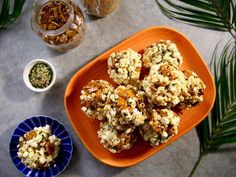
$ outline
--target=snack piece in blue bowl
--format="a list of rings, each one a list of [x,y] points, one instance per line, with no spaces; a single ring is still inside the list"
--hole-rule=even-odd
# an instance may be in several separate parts
[[[62,172],[68,165],[72,157],[73,147],[71,138],[68,132],[62,124],[56,120],[50,117],[46,116],[34,116],[27,119],[18,125],[14,131],[10,141],[10,154],[12,161],[18,170],[26,176],[31,177],[48,177],[55,176]]]

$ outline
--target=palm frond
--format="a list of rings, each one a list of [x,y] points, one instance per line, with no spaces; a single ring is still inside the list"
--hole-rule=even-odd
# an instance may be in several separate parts
[[[170,0],[155,0],[163,13],[168,17],[172,19],[187,23],[195,26],[222,31],[229,31],[236,40],[236,2],[233,0],[179,0],[177,4],[176,1]]]
[[[218,44],[216,47],[213,54],[211,63],[211,67],[213,70],[216,88],[216,98],[215,103],[211,112],[206,119],[199,124],[196,128],[197,128],[198,137],[200,142],[200,153],[198,159],[195,164],[189,176],[189,177],[193,176],[193,175],[203,156],[208,153],[215,152],[221,145],[227,144],[236,143],[236,47],[235,42],[228,42],[223,49],[219,59],[217,59],[217,52]]]
[[[4,28],[11,24],[12,23],[17,19],[21,12],[24,4],[25,0],[3,0],[2,4],[2,8],[0,12],[0,28]],[[11,13],[10,10],[11,4],[13,7],[13,9]],[[14,3],[13,6],[11,3]]]
[[[213,108],[207,119],[206,119],[198,126],[200,145],[200,153],[206,154],[207,153],[212,152],[216,150],[222,145],[228,143],[236,143],[236,82],[236,47],[233,41],[232,43],[227,43],[222,52],[219,60],[217,63],[216,50],[214,52],[212,60],[212,66],[214,71],[215,79],[216,91],[217,89],[216,96],[216,100]]]

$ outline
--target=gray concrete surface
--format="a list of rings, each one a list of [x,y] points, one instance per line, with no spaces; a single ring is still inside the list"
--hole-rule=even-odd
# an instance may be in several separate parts
[[[80,46],[66,53],[59,53],[49,50],[37,37],[32,31],[30,25],[30,19],[31,3],[27,0],[22,14],[18,20],[12,25],[8,29],[0,30],[0,177],[13,177],[22,176],[13,165],[10,159],[8,149],[8,141],[15,126],[29,116],[41,114],[52,116],[61,121],[68,129],[74,140],[74,151],[73,158],[69,166],[60,176],[65,177],[123,177],[134,176],[139,177],[143,176],[156,177],[187,177],[189,174],[197,158],[199,150],[199,143],[194,129],[169,146],[145,161],[132,167],[120,169],[107,166],[96,160],[85,148],[75,133],[67,118],[64,108],[63,102],[64,92],[68,82],[72,75],[84,65],[97,56],[134,33],[144,28],[156,25],[163,25],[175,28],[183,33],[190,38],[200,52],[204,59],[209,64],[214,48],[219,41],[226,42],[230,37],[227,33],[217,32],[190,26],[166,18],[160,11],[156,5],[154,0],[123,0],[118,10],[112,14],[104,18],[97,19],[86,16],[87,30],[86,38]],[[56,68],[58,76],[56,85],[47,92],[38,94],[27,89],[23,82],[22,77],[23,69],[28,62],[37,58],[44,58],[50,60]],[[236,155],[235,146],[226,146],[222,152],[208,155],[203,158],[195,174],[196,177],[229,177],[236,176]]]

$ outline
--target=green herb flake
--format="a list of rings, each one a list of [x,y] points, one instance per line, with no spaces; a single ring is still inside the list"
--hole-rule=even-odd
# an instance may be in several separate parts
[[[29,80],[33,87],[38,88],[45,88],[50,85],[51,82],[53,77],[53,74],[51,69],[47,64],[43,63],[36,63],[32,68],[29,74]]]

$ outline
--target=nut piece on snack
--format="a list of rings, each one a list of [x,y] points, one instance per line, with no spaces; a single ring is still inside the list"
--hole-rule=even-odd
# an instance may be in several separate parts
[[[100,124],[100,128],[97,133],[99,138],[101,138],[101,139],[100,143],[104,145],[103,146],[111,152],[114,153],[118,153],[122,151],[122,150],[129,149],[132,147],[136,140],[136,138],[133,133],[127,133],[122,131],[118,131],[111,125],[107,122],[101,122]]]
[[[179,108],[183,109],[190,108],[197,105],[198,104],[203,101],[204,90],[206,89],[206,85],[204,83],[195,72],[189,70],[186,70],[182,71],[185,77],[185,83],[186,81],[185,87],[182,87],[181,96],[182,97],[181,100],[182,100],[178,106]]]
[[[142,86],[145,92],[150,99],[150,100],[155,106],[168,108],[176,106],[180,101],[181,101],[179,96],[181,92],[181,87],[184,83],[184,74],[180,71],[172,66],[168,64],[165,64],[161,63],[163,64],[153,65],[151,68],[148,76],[146,76],[142,82]]]
[[[19,138],[19,143],[17,146],[18,150],[17,154],[18,156],[21,160],[28,168],[37,169],[45,169],[47,168],[54,163],[56,158],[57,158],[60,148],[61,140],[54,135],[51,134],[51,129],[49,125],[45,125],[45,126],[36,127],[32,130],[28,132],[26,132],[23,136]]]
[[[144,67],[149,68],[151,68],[153,65],[161,63],[167,63],[175,67],[175,68],[179,68],[179,66],[183,63],[183,59],[180,53],[177,48],[176,44],[173,43],[169,40],[161,40],[158,42],[154,43],[150,46],[145,49],[144,52],[142,60],[143,62]]]
[[[152,113],[150,120],[145,123],[144,125],[140,126],[140,130],[139,128],[140,133],[144,139],[144,140],[149,142],[151,146],[158,146],[158,145],[166,142],[172,137],[177,134],[178,130],[179,123],[180,121],[180,117],[172,111],[168,109],[160,109],[154,110],[153,108]]]
[[[141,70],[142,63],[141,60],[141,55],[131,49],[127,49],[119,52],[116,52],[112,53],[108,59],[108,73],[110,77],[115,83],[119,84],[123,84],[127,85],[130,84],[135,85],[137,82],[139,78]]]
[[[137,126],[144,124],[144,122],[147,117],[147,113],[145,105],[145,97],[144,99],[145,94],[141,91],[137,91],[137,89],[131,85],[125,86],[119,85],[110,96],[108,101],[105,107],[106,115],[108,122],[118,130],[123,130],[127,128],[127,126],[132,129],[129,131],[131,131]]]
[[[95,118],[99,120],[101,120],[105,119],[106,115],[105,111],[104,113],[104,108],[110,94],[113,90],[114,89],[111,84],[106,81],[102,80],[91,80],[86,86],[85,85],[81,91],[81,97],[80,95],[81,105],[81,109],[88,117]]]

